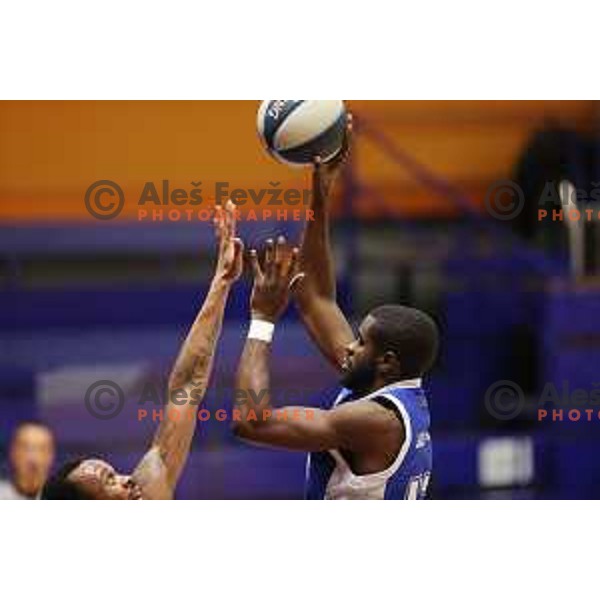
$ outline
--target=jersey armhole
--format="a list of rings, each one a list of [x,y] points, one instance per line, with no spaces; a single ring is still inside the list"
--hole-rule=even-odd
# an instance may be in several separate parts
[[[382,396],[376,396],[368,400],[374,402],[387,409],[393,412],[404,428],[407,426],[404,422],[404,419],[397,405],[393,401],[386,397]]]
[[[403,463],[412,441],[412,427],[407,413],[402,404],[399,405],[390,398],[385,396],[376,396],[368,400],[375,402],[381,406],[393,412],[396,416],[402,428],[403,440],[397,455],[393,463],[382,473],[390,476],[398,470]]]

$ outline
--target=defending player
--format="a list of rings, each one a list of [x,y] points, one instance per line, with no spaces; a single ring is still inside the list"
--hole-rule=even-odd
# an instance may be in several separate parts
[[[237,387],[262,399],[258,405],[248,402],[238,405],[242,418],[234,424],[235,434],[250,442],[310,452],[307,470],[306,497],[310,499],[420,499],[425,497],[432,465],[428,402],[421,386],[421,376],[432,366],[437,352],[438,332],[431,318],[419,310],[399,305],[382,306],[370,312],[361,323],[356,338],[335,300],[335,277],[329,242],[327,201],[334,180],[348,153],[348,138],[344,150],[334,164],[316,164],[313,179],[313,200],[314,220],[307,223],[300,255],[296,249],[289,253],[284,239],[267,243],[263,265],[259,265],[256,250],[250,251],[255,280],[251,301],[251,325],[238,370]],[[295,290],[300,314],[313,340],[341,375],[342,390],[330,410],[273,409],[268,398],[270,341],[275,324],[285,309],[292,286]]]
[[[214,276],[203,305],[182,347],[170,376],[168,387],[169,395],[177,393],[178,403],[167,402],[164,418],[160,423],[150,448],[131,475],[120,474],[109,464],[94,457],[65,464],[60,471],[47,482],[42,493],[42,499],[102,499],[125,500],[152,499],[172,499],[176,485],[187,459],[196,426],[198,408],[209,381],[216,344],[220,334],[226,301],[231,287],[242,271],[242,242],[235,237],[235,222],[233,212],[233,206],[230,202],[220,213],[215,222],[219,242],[218,259]],[[181,397],[189,399],[182,404]]]

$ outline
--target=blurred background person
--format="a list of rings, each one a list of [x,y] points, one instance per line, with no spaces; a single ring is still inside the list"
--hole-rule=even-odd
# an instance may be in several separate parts
[[[10,479],[0,482],[0,500],[35,499],[40,492],[47,478],[54,461],[55,453],[55,443],[52,431],[43,423],[31,421],[21,423],[14,432],[9,446],[8,453],[10,472]]]

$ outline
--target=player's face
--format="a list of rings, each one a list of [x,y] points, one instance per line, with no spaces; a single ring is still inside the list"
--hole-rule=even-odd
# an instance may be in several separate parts
[[[352,343],[347,346],[345,359],[342,365],[342,373],[341,384],[356,393],[365,392],[369,391],[375,382],[376,374],[376,363],[375,358],[376,354],[374,344],[370,336],[370,330],[374,322],[373,317],[367,316],[360,325],[357,337]]]
[[[138,500],[142,498],[142,493],[140,487],[132,480],[131,476],[127,475],[118,474],[111,465],[101,460],[95,459],[90,459],[82,462],[77,468],[68,478],[75,483],[89,495],[95,499],[100,500]]]
[[[10,449],[10,460],[15,483],[22,493],[34,497],[39,493],[48,476],[54,457],[54,443],[52,435],[46,427],[33,425],[23,425],[16,434]]]

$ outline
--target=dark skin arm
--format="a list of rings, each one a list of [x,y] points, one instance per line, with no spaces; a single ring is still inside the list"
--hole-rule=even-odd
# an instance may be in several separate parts
[[[238,368],[236,388],[245,393],[245,400],[236,406],[239,411],[239,418],[233,422],[234,433],[244,439],[255,443],[297,450],[313,451],[337,448],[360,453],[369,453],[391,430],[397,434],[397,419],[390,411],[373,402],[361,401],[340,406],[328,411],[301,407],[288,407],[277,409],[272,406],[269,392],[270,378],[269,371],[270,343],[253,339],[247,339]],[[261,269],[255,250],[250,253],[255,279],[251,302],[252,318],[275,323],[284,311],[288,302],[291,288],[304,278],[304,274],[298,272],[298,250],[288,251],[284,239],[280,238],[275,247],[268,241],[264,264]],[[249,398],[261,398],[257,403]]]
[[[297,287],[295,296],[300,315],[311,337],[323,354],[339,371],[345,354],[345,348],[354,338],[353,330],[336,302],[335,272],[329,233],[329,213],[328,204],[333,186],[341,171],[348,157],[352,130],[352,120],[349,114],[347,132],[343,147],[339,155],[331,163],[323,164],[316,158],[313,174],[313,194],[312,209],[314,213],[314,219],[308,222],[304,231],[301,246],[301,270],[307,275]]]
[[[198,410],[207,388],[212,368],[215,349],[221,330],[225,306],[231,286],[241,276],[243,243],[235,237],[235,223],[232,204],[228,204],[226,208],[218,211],[215,224],[219,242],[219,251],[216,269],[208,294],[182,346],[169,378],[168,390],[169,400],[175,399],[177,403],[169,401],[164,410],[163,418],[157,429],[151,447],[135,470],[133,477],[140,485],[146,498],[171,499],[188,456],[196,426]]]

